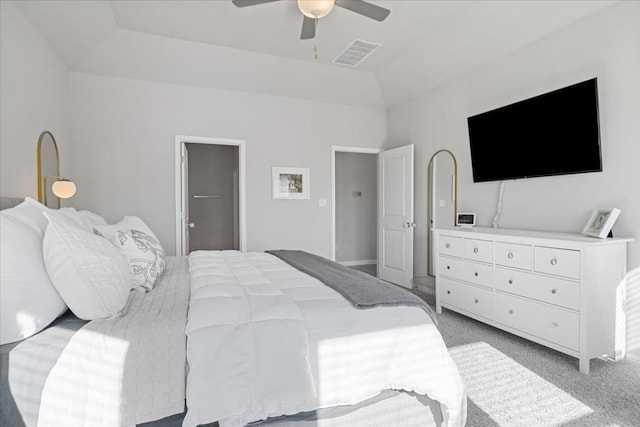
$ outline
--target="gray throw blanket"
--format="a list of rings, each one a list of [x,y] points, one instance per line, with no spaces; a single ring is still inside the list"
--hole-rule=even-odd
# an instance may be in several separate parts
[[[296,250],[269,250],[264,252],[274,255],[295,268],[319,280],[339,293],[355,307],[359,309],[366,309],[381,306],[413,306],[421,308],[429,314],[435,324],[437,324],[436,316],[428,304],[411,292],[395,285],[359,271],[349,268],[330,260],[307,252]]]

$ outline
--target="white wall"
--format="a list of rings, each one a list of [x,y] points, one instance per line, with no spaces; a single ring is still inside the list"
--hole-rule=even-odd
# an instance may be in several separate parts
[[[38,138],[42,131],[50,130],[56,139],[60,156],[61,173],[68,176],[72,173],[69,160],[70,146],[68,135],[68,117],[69,87],[68,72],[65,66],[43,38],[25,18],[13,3],[2,1],[0,5],[0,182],[0,192],[1,196],[30,197],[37,198],[37,172],[36,150]]]
[[[629,246],[628,271],[640,268],[640,149],[640,2],[622,2],[617,5],[491,63],[479,70],[420,97],[411,103],[389,111],[389,144],[394,147],[410,143],[416,144],[416,182],[425,182],[428,158],[439,148],[448,148],[457,156],[459,178],[458,211],[476,212],[478,225],[490,226],[497,202],[498,182],[473,184],[472,179],[466,117],[593,77],[598,77],[603,172],[565,176],[507,181],[501,227],[574,232],[581,232],[594,209],[616,207],[623,211],[613,230],[616,235],[636,237],[636,241]],[[640,283],[629,283],[627,341],[631,354],[640,360]],[[416,186],[417,237],[414,266],[417,276],[426,273],[426,247],[425,232],[426,186]]]
[[[340,262],[366,261],[377,260],[377,167],[378,159],[376,154],[344,152],[336,152],[335,157],[336,191],[335,195],[336,203],[336,260]],[[356,197],[353,193],[358,190],[362,195]]]
[[[286,248],[305,250],[331,258],[331,145],[382,147],[386,139],[386,115],[384,111],[286,98],[123,79],[71,72],[71,125],[74,148],[72,159],[78,191],[73,206],[97,211],[111,221],[119,220],[122,215],[138,215],[148,222],[168,251],[173,252],[175,235],[174,178],[174,138],[176,134],[246,140],[246,174],[247,249],[251,251]],[[311,200],[271,200],[271,170],[272,166],[310,168]],[[318,198],[325,198],[328,202],[326,207],[318,207]]]

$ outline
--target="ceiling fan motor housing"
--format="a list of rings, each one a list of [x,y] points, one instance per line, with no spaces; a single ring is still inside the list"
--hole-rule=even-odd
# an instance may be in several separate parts
[[[318,19],[328,15],[332,10],[335,4],[335,0],[297,0],[298,7],[303,14],[309,18]]]

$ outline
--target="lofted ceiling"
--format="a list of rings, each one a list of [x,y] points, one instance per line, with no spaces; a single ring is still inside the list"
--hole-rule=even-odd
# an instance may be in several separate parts
[[[300,98],[382,109],[401,104],[423,93],[614,4],[620,0],[536,0],[458,1],[415,0],[369,1],[392,11],[385,21],[377,22],[337,6],[327,17],[319,19],[315,39],[300,40],[302,17],[294,0],[282,0],[250,7],[237,8],[228,0],[138,0],[118,1],[100,0],[42,1],[24,0],[15,3],[72,71],[161,82]],[[383,45],[355,68],[331,63],[355,38]]]

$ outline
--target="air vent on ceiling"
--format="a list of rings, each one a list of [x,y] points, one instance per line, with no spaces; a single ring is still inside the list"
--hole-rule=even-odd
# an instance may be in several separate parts
[[[381,44],[369,42],[362,40],[356,39],[338,56],[334,58],[333,63],[355,67],[381,45]]]

